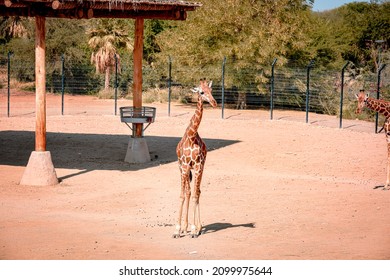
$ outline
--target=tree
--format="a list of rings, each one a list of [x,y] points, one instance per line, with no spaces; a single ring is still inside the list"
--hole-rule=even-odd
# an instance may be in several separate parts
[[[89,59],[90,59],[86,33],[87,21],[83,20],[78,21],[67,19],[48,18],[46,21],[46,56],[47,88],[54,92],[60,92],[62,85],[62,60],[64,60],[65,90],[70,90],[75,93],[82,93],[96,91],[96,82],[94,82]],[[79,89],[68,87],[78,81],[92,81],[89,83],[79,83]]]
[[[47,81],[52,88],[54,79],[60,80],[59,76],[61,69],[61,57],[63,54],[66,62],[67,80],[68,81],[76,76],[72,71],[76,68],[82,68],[88,61],[86,57],[87,53],[87,45],[85,33],[85,22],[71,20],[47,18],[46,23],[46,65]],[[35,31],[35,20],[32,18],[23,19],[23,28],[25,31],[23,36],[13,36],[3,47],[5,52],[11,51],[13,54],[12,58],[13,72],[19,81],[29,82],[34,80],[35,50],[34,52],[35,39],[34,35]],[[80,77],[85,79],[85,76]]]
[[[378,46],[376,41],[382,41],[386,46],[390,41],[390,2],[386,1],[372,1],[371,3],[361,2],[355,2],[344,5],[337,9],[328,12],[320,15],[329,22],[329,29],[333,31],[328,38],[335,42],[335,47],[341,55],[343,61],[348,60],[361,67],[367,66],[373,71],[377,69],[378,65]]]
[[[145,22],[144,33],[144,43],[143,54],[144,58],[148,64],[151,64],[155,62],[156,58],[156,54],[160,53],[161,52],[161,48],[158,41],[157,37],[159,33],[163,32],[165,29],[170,28],[171,24],[169,21],[157,20],[152,19],[150,20],[146,20]]]
[[[304,49],[306,42],[306,27],[305,22],[310,12],[309,5],[313,1],[291,0],[281,0],[277,1],[265,0],[229,0],[225,1],[213,0],[202,1],[203,6],[190,15],[185,23],[178,23],[172,28],[167,29],[160,33],[158,37],[162,51],[159,57],[160,64],[165,62],[169,54],[183,65],[199,69],[199,73],[193,73],[202,78],[201,72],[210,72],[206,75],[221,75],[207,68],[210,65],[220,64],[226,56],[230,66],[229,70],[234,72],[226,82],[232,84],[240,84],[248,69],[257,69],[260,74],[265,65],[270,65],[274,58],[279,58],[278,63],[284,63],[290,49]],[[261,73],[256,79],[262,80]],[[193,80],[193,77],[181,77],[189,79]]]
[[[104,89],[108,89],[110,80],[110,72],[114,70],[117,62],[119,72],[120,70],[120,57],[118,53],[117,48],[121,46],[126,46],[126,48],[131,49],[132,45],[125,28],[124,22],[117,20],[97,19],[88,31],[88,35],[90,36],[88,43],[90,47],[93,51],[91,55],[91,63],[95,65],[97,73],[105,73],[105,84]]]
[[[8,42],[13,38],[27,37],[28,35],[28,31],[25,25],[26,25],[27,20],[23,19],[18,16],[14,16],[16,17],[2,17],[0,20],[0,35],[3,42],[1,43],[5,43]]]

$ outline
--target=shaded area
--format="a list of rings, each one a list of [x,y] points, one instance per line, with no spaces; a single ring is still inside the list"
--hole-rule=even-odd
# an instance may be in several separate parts
[[[129,139],[129,135],[97,134],[55,133],[48,132],[47,135],[47,150],[50,151],[55,168],[75,169],[84,170],[79,172],[83,173],[93,170],[120,170],[122,171],[143,169],[159,165],[173,162],[177,160],[175,151],[177,143],[180,141],[181,137],[150,136],[145,137],[147,141],[152,161],[144,164],[131,164],[124,161],[127,149]],[[26,166],[31,153],[35,148],[35,133],[31,131],[0,131],[0,165],[22,166]],[[209,151],[225,147],[236,143],[240,141],[217,139],[208,139],[204,139]]]
[[[211,233],[230,228],[242,227],[251,228],[255,228],[255,223],[238,224],[224,223],[215,223],[211,224],[204,226],[202,230],[202,234],[204,234]]]

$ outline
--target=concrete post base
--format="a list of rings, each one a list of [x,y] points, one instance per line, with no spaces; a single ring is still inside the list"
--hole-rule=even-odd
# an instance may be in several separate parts
[[[125,162],[134,163],[145,163],[151,161],[149,151],[146,140],[145,138],[136,138],[130,137],[130,138],[125,158]]]
[[[41,152],[33,151],[30,156],[28,163],[25,169],[24,173],[20,182],[21,185],[40,186],[50,186],[55,185],[59,183],[52,161],[50,152],[48,151]]]

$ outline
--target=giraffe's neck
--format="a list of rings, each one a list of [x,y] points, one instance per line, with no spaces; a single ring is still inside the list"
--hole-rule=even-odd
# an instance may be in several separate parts
[[[203,113],[203,101],[201,97],[199,96],[198,98],[197,107],[194,114],[191,119],[190,122],[189,126],[188,126],[186,131],[186,135],[191,138],[196,136],[197,134],[198,129],[201,122],[202,117]]]
[[[385,101],[372,98],[367,98],[367,100],[365,101],[367,108],[368,108],[382,114],[386,117],[389,117],[390,115],[390,102]]]

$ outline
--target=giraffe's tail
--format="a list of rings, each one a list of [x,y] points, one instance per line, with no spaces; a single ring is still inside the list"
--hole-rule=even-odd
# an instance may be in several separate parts
[[[191,169],[189,173],[189,179],[191,183],[192,180],[192,174]]]

